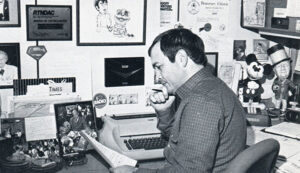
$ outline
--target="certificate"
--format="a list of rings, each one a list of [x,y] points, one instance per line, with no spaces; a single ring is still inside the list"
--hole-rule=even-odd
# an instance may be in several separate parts
[[[202,27],[207,23],[211,24],[212,27],[211,32],[217,34],[223,34],[227,31],[228,27],[228,20],[229,0],[184,0],[180,2],[179,14],[179,18],[180,22],[184,25],[185,28],[193,28],[197,27],[197,29]]]
[[[53,6],[41,5],[37,6],[31,5],[26,5],[27,21],[27,40],[31,41],[38,40],[72,40],[72,19],[71,21],[72,7],[70,6]]]

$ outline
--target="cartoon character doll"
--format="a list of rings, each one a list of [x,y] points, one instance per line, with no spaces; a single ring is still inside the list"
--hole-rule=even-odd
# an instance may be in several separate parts
[[[275,107],[278,111],[280,108],[280,110],[283,115],[286,111],[287,107],[287,102],[289,95],[290,92],[296,88],[295,84],[290,80],[288,78],[290,74],[291,66],[290,61],[291,63],[291,60],[287,55],[285,51],[283,46],[281,44],[277,44],[268,49],[267,52],[270,57],[271,61],[272,61],[273,69],[277,77],[274,81],[272,87],[273,93],[274,91],[276,101],[275,102]]]

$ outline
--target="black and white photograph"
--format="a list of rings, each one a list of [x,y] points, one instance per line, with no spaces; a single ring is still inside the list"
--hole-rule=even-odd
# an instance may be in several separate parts
[[[254,39],[253,42],[253,53],[258,57],[256,58],[260,61],[268,61],[268,56],[267,51],[269,47],[269,42],[268,40],[260,39]]]
[[[20,47],[19,43],[0,43],[0,88],[12,87],[14,78],[15,79],[19,79],[21,77],[20,64]]]
[[[237,61],[245,61],[246,57],[246,52],[245,54],[246,48],[246,40],[234,40],[233,49],[233,59]]]
[[[60,146],[60,150],[61,156],[66,157],[80,153],[84,153],[88,148],[88,142],[81,136],[79,132],[83,130],[88,134],[94,138],[97,138],[96,124],[94,123],[96,122],[94,112],[93,113],[92,101],[83,101],[79,102],[72,102],[56,104],[54,105],[55,109],[55,113],[57,125],[57,129]]]
[[[162,0],[0,0],[0,173],[143,173],[148,172],[175,173],[300,173],[300,0]]]
[[[21,12],[20,11],[20,0],[0,0],[0,27],[20,27],[21,23],[19,22],[21,21],[20,17]]]

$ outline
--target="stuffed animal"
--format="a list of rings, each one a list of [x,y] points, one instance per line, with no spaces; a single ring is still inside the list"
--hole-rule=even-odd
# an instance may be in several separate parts
[[[255,54],[249,54],[246,58],[247,67],[246,68],[247,74],[247,78],[239,82],[239,87],[241,91],[242,97],[239,97],[242,99],[241,102],[251,103],[256,102],[260,103],[261,97],[262,92],[263,94],[263,89],[261,85],[261,81],[260,81],[263,77],[271,74],[272,72],[272,66],[269,64],[263,64],[259,63]]]

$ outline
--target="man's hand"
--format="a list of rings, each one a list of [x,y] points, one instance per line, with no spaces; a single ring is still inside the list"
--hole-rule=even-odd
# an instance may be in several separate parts
[[[156,92],[153,92],[149,97],[151,102],[150,103],[153,108],[158,112],[160,112],[165,111],[171,107],[173,102],[174,102],[175,98],[175,96],[169,96],[168,92],[166,88],[167,87],[162,87],[159,89],[152,89]]]
[[[122,166],[120,166],[115,168],[111,168],[108,170],[112,173],[134,173],[138,168],[126,165]]]

